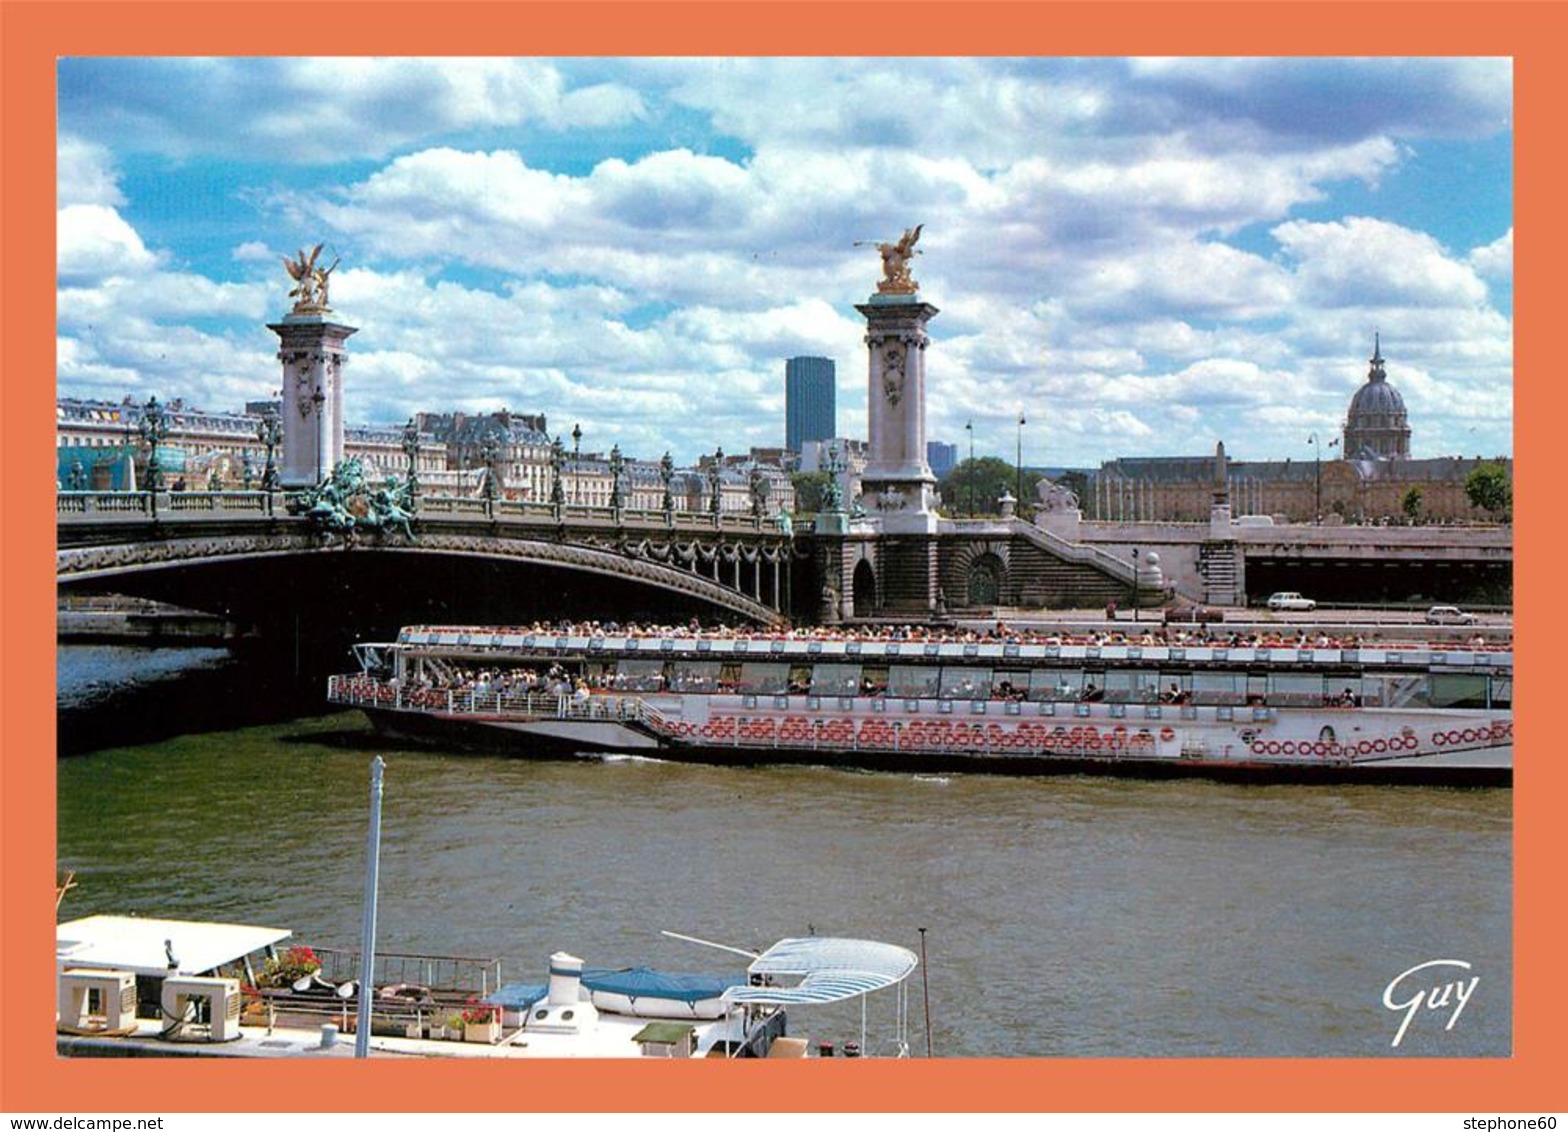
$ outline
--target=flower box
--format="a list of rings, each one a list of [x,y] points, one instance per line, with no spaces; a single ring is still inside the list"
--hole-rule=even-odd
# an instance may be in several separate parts
[[[463,1040],[469,1042],[493,1044],[499,1040],[501,1032],[501,1024],[498,1019],[492,1018],[487,1021],[465,1021],[462,1030]]]

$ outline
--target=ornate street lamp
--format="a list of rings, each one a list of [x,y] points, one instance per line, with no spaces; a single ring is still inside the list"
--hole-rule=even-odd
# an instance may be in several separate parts
[[[659,468],[663,489],[662,509],[668,515],[673,512],[674,502],[671,487],[674,469],[673,460],[670,452],[666,451],[660,461]]]
[[[616,443],[612,448],[609,457],[609,468],[612,478],[611,507],[615,510],[619,511],[623,507],[622,479],[624,471],[624,461],[619,447]]]
[[[751,470],[748,479],[748,486],[751,498],[753,516],[759,519],[764,515],[769,486],[760,468],[755,466]]]
[[[710,492],[709,506],[711,514],[718,516],[721,511],[721,485],[720,470],[724,457],[721,446],[716,451],[708,476]]]
[[[1017,434],[1016,474],[1015,498],[1017,506],[1022,513],[1023,504],[1021,451],[1021,440],[1022,428],[1026,422],[1023,410],[1020,408],[1017,420],[1018,427]]]
[[[562,474],[564,459],[564,446],[561,438],[558,434],[551,442],[550,455],[550,465],[552,474],[551,497],[551,504],[558,509],[564,504],[564,492],[562,480]]]
[[[1315,500],[1314,523],[1321,523],[1322,517],[1321,488],[1321,445],[1315,431],[1309,435],[1308,443],[1314,447],[1315,463]]]
[[[323,482],[322,469],[322,459],[324,443],[324,422],[323,407],[325,399],[325,393],[318,387],[310,399],[313,405],[316,417],[315,432],[316,469],[315,482],[318,486]]]
[[[149,457],[147,467],[147,489],[155,493],[162,488],[162,470],[158,455],[158,447],[167,435],[168,427],[167,414],[157,401],[156,396],[151,396],[144,408],[139,427],[141,437],[149,446]]]
[[[965,429],[968,433],[969,447],[968,472],[968,513],[972,518],[974,514],[974,482],[975,478],[974,455],[974,443],[973,420],[966,421]]]
[[[580,484],[581,476],[580,453],[580,442],[582,434],[580,423],[575,423],[572,431],[573,445],[573,484],[572,501],[574,505],[580,503]]]
[[[500,495],[497,469],[500,452],[500,446],[494,434],[486,434],[481,443],[481,457],[483,469],[482,496],[485,500],[492,502]]]
[[[417,474],[418,458],[421,448],[418,430],[414,418],[410,417],[402,432],[401,446],[408,460],[407,487],[411,501],[417,502],[419,487]]]
[[[279,477],[275,462],[275,451],[281,439],[282,429],[277,413],[269,407],[263,414],[257,425],[257,438],[265,447],[266,457],[261,486],[263,491],[270,492],[277,491],[279,484]]]

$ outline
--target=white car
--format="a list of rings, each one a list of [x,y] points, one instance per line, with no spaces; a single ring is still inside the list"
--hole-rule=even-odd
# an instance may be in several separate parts
[[[1314,600],[1303,597],[1299,592],[1276,592],[1267,599],[1267,607],[1273,611],[1310,611],[1315,610],[1317,604]]]
[[[1476,623],[1478,619],[1475,614],[1463,611],[1456,606],[1446,605],[1438,605],[1430,608],[1425,615],[1426,623],[1435,625],[1444,624],[1451,624],[1468,625]]]

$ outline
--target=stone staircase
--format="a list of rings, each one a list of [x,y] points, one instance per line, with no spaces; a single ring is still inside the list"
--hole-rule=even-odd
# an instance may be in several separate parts
[[[1243,558],[1239,544],[1232,540],[1204,542],[1198,549],[1198,573],[1204,580],[1204,604],[1217,606],[1237,606],[1244,603]]]

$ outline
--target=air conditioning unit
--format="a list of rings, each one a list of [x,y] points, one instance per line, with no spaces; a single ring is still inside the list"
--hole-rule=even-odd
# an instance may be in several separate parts
[[[135,976],[133,972],[85,968],[63,971],[58,975],[58,1027],[64,1031],[94,1033],[134,1030],[137,998]]]
[[[161,994],[161,1005],[164,1017],[165,1037],[176,1040],[229,1041],[240,1037],[239,1026],[242,1004],[238,980],[230,978],[183,976],[171,976],[164,979]]]

